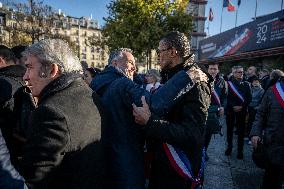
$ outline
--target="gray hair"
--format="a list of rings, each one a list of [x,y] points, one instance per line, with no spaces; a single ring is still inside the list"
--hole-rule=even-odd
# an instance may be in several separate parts
[[[232,68],[232,72],[233,72],[238,69],[243,69],[243,67],[239,65],[234,66]]]
[[[156,79],[159,83],[161,81],[161,77],[159,72],[155,69],[150,69],[145,73],[148,75],[150,75],[156,78]]]
[[[38,58],[43,68],[47,70],[51,64],[57,64],[61,73],[62,74],[66,73],[77,72],[82,73],[82,67],[78,58],[70,48],[67,42],[64,41],[60,39],[46,39],[38,42],[28,47],[23,53],[24,56],[32,55]]]
[[[128,52],[132,54],[133,52],[131,49],[127,48],[120,48],[116,50],[115,50],[110,53],[108,61],[108,65],[111,65],[114,60],[121,60],[123,57],[123,52]]]
[[[281,77],[284,76],[284,72],[278,69],[273,70],[270,74],[270,79],[277,80]]]

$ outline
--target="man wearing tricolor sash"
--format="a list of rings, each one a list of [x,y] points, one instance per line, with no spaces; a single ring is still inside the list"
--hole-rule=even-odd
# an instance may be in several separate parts
[[[136,122],[143,125],[148,138],[153,140],[154,157],[152,163],[150,179],[149,185],[149,189],[196,189],[202,187],[203,174],[205,157],[204,142],[205,124],[207,116],[207,111],[210,104],[211,86],[210,81],[204,80],[199,82],[187,93],[179,101],[165,116],[159,117],[150,113],[147,105],[144,101],[143,107],[134,107],[134,114]],[[179,70],[202,70],[199,66],[193,63],[193,57],[190,52],[190,46],[187,38],[184,33],[176,32],[171,32],[160,41],[157,52],[160,65],[163,72],[162,77],[162,81],[166,81],[175,75]]]
[[[211,138],[212,134],[217,134],[221,132],[220,118],[224,115],[224,109],[226,97],[227,93],[225,80],[219,75],[219,65],[216,63],[212,63],[208,65],[208,73],[213,77],[214,81],[213,88],[211,96],[211,102],[210,106],[208,110],[208,117],[206,125],[205,144],[206,151],[209,145]],[[206,152],[206,160],[210,159],[209,158]]]
[[[237,159],[243,159],[243,147],[244,143],[245,125],[245,120],[248,106],[251,101],[251,93],[249,83],[243,80],[243,67],[239,66],[234,66],[232,69],[233,76],[231,78],[227,83],[228,85],[228,90],[226,111],[227,134],[227,148],[225,152],[227,156],[231,155],[233,144],[232,145],[233,137],[233,131],[235,126],[237,128],[238,140],[238,146],[237,150],[238,150]]]
[[[284,178],[284,113],[284,77],[281,77],[276,84],[269,88],[267,90],[264,94],[263,98],[256,115],[250,134],[251,140],[255,150],[261,142],[264,148],[265,156],[265,166],[265,174],[263,178],[262,188],[265,189],[272,188],[279,189],[283,188]]]

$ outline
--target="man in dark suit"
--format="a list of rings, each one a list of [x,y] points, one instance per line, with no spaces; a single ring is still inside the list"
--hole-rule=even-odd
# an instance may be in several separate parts
[[[230,80],[227,81],[228,85],[227,105],[226,110],[227,136],[227,148],[224,155],[228,156],[231,154],[233,145],[232,146],[233,134],[233,130],[236,125],[238,135],[238,150],[237,159],[243,159],[243,147],[244,143],[245,125],[245,119],[247,114],[247,110],[248,106],[251,101],[251,92],[249,83],[243,80],[243,76],[244,72],[243,67],[239,66],[233,66],[232,71],[233,75]]]

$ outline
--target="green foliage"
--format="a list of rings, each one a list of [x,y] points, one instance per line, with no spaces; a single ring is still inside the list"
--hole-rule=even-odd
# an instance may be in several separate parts
[[[108,6],[109,16],[105,18],[106,24],[103,29],[104,43],[111,50],[121,47],[131,48],[136,56],[147,54],[152,50],[156,48],[161,37],[171,31],[177,30],[189,34],[192,28],[192,16],[184,12],[189,1],[186,1],[158,0],[113,0]]]

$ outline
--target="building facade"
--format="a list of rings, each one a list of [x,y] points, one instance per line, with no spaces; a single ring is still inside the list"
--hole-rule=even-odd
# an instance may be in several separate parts
[[[107,65],[108,53],[107,47],[102,48],[98,45],[96,45],[94,41],[98,41],[102,38],[101,30],[98,25],[97,21],[87,17],[75,18],[77,17],[66,16],[60,11],[47,16],[33,16],[30,14],[26,14],[18,10],[1,5],[0,8],[0,43],[11,47],[17,45],[29,45],[39,40],[46,38],[61,38],[69,42],[70,46],[77,54],[83,65],[90,67],[96,67],[102,69]]]
[[[205,11],[207,3],[207,1],[205,0],[190,0],[190,2],[187,9],[187,12],[192,15],[193,19],[193,29],[191,35],[191,47],[192,51],[195,55],[195,60],[198,60],[198,53],[199,45],[198,47],[199,41],[200,41],[206,37],[205,26],[205,22],[207,18],[205,15]]]

